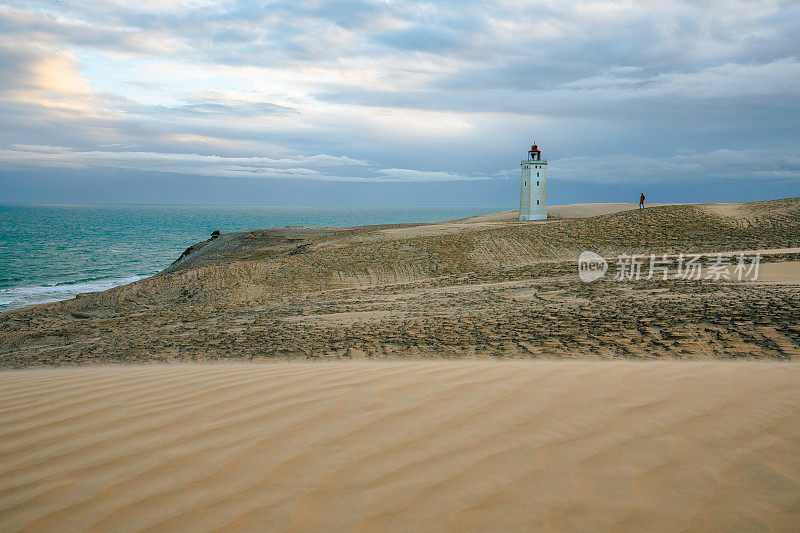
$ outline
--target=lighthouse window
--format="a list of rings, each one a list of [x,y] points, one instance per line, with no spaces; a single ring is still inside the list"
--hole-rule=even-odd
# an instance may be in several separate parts
[[[539,172],[537,172],[537,177],[539,177]]]
[[[537,186],[539,186],[539,181],[537,181]]]
[[[538,206],[539,204],[539,200],[538,199],[536,203],[537,203]]]

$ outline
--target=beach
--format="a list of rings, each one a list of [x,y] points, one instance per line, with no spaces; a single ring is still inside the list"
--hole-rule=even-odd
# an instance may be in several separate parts
[[[654,206],[638,211],[633,204],[589,204],[555,207],[547,221],[519,222],[512,211],[432,224],[392,224],[338,228],[286,227],[228,233],[190,246],[187,253],[159,274],[137,282],[59,302],[0,313],[0,366],[13,367],[98,363],[207,362],[218,360],[464,358],[566,358],[791,359],[800,354],[800,242],[800,198],[741,204],[693,204]],[[588,284],[579,277],[580,255],[588,250],[607,262],[608,272]],[[683,263],[697,255],[693,275],[675,278]],[[665,256],[668,277],[650,266]],[[716,261],[726,261],[714,277],[712,269]],[[630,258],[638,255],[636,273]]]

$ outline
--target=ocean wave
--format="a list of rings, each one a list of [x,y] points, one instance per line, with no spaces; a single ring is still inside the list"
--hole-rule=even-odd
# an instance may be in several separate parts
[[[51,287],[49,288],[84,285],[90,285],[98,283],[103,283],[107,282],[114,283],[112,286],[116,286],[120,284],[115,282],[122,281],[122,284],[130,283],[139,279],[142,279],[147,276],[132,276],[124,278],[108,278],[108,276],[88,276],[74,280],[64,281],[49,284],[44,284],[40,287]],[[125,281],[130,279],[134,281]],[[97,269],[99,272],[101,269]]]
[[[80,293],[103,291],[114,287],[132,283],[148,276],[128,276],[130,277],[98,279],[86,278],[78,280],[60,282],[29,287],[20,287],[5,289],[0,289],[0,309],[6,310],[69,299]]]

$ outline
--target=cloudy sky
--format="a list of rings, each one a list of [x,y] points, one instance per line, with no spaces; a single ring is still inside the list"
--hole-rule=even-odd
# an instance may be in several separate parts
[[[551,203],[590,201],[636,201],[642,189],[655,201],[728,201],[800,195],[800,2],[786,1],[461,1],[418,2],[379,0],[245,2],[200,0],[143,0],[119,2],[100,0],[1,0],[0,5],[0,201],[174,203],[510,205],[518,199],[519,161],[535,139],[549,161],[548,187]]]

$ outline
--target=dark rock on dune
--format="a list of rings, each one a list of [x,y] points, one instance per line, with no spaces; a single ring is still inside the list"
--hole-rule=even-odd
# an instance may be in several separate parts
[[[311,243],[306,243],[304,244],[299,245],[287,253],[291,256],[306,253],[310,252]]]

